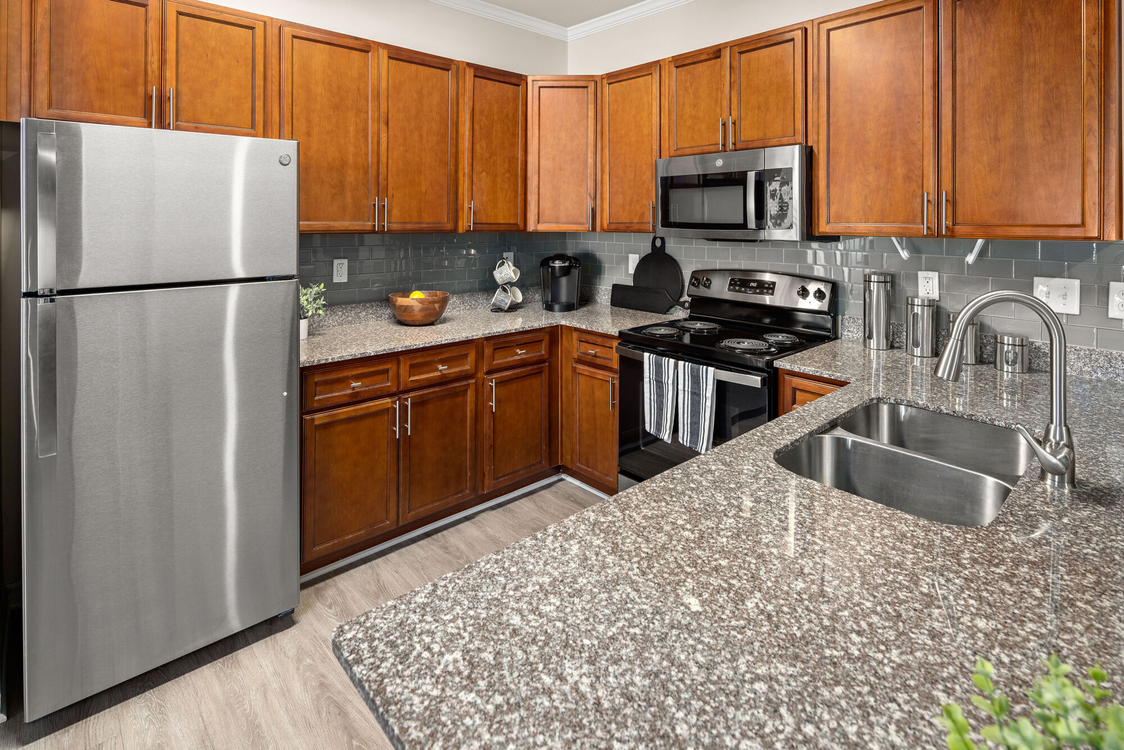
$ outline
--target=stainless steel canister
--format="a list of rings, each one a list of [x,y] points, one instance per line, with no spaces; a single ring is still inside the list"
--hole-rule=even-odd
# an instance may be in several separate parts
[[[867,273],[864,277],[864,346],[869,349],[886,350],[891,348],[890,303],[890,287],[892,278],[889,274]]]
[[[962,364],[971,365],[979,364],[979,337],[980,325],[978,321],[974,321],[969,323],[966,329],[963,341],[963,345]],[[950,332],[955,323],[960,313],[950,313]]]
[[[1029,350],[1028,341],[1025,337],[1000,334],[997,338],[997,348],[995,365],[997,370],[1008,373],[1024,373],[1029,371]]]
[[[907,352],[916,357],[935,357],[937,353],[936,348],[936,308],[934,300],[926,298],[909,297],[907,301]]]

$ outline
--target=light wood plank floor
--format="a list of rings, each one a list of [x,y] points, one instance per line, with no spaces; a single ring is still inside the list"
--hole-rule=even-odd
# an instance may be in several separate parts
[[[329,637],[336,625],[512,543],[599,501],[598,497],[563,480],[386,553],[303,586],[300,608],[290,617],[261,624],[31,724],[25,724],[17,712],[0,728],[0,747],[65,748],[69,750],[123,750],[157,748],[390,748],[389,742],[332,653]]]

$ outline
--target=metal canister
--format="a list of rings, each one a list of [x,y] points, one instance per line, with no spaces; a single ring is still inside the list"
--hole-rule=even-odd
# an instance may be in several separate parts
[[[892,277],[888,274],[876,273],[866,273],[864,277],[864,346],[869,349],[878,350],[887,350],[891,348],[890,303],[891,299],[890,289]]]
[[[980,325],[978,321],[973,321],[967,325],[963,341],[963,345],[962,364],[973,365],[978,364],[980,356],[979,351],[979,337]],[[950,332],[955,323],[960,313],[950,313]]]
[[[907,301],[907,352],[916,357],[935,357],[937,353],[936,348],[936,308],[933,300],[927,298],[909,297]]]
[[[1024,373],[1029,371],[1029,350],[1028,341],[1026,337],[1001,334],[997,336],[997,346],[995,366],[997,370],[1007,373]]]

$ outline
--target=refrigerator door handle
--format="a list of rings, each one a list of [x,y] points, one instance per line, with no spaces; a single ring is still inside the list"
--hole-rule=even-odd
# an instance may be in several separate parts
[[[35,307],[36,345],[33,364],[35,369],[35,400],[33,416],[39,459],[57,455],[57,399],[56,324],[57,306],[53,298],[37,300]]]
[[[57,138],[54,132],[39,132],[37,136],[36,177],[37,189],[36,227],[37,236],[36,240],[37,272],[36,287],[41,294],[53,294],[56,288],[57,175]]]

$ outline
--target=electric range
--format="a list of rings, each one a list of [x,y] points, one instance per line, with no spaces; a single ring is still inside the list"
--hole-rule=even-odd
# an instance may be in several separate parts
[[[836,288],[830,280],[768,272],[718,269],[693,271],[688,286],[690,317],[619,331],[621,342],[617,347],[619,366],[619,485],[622,489],[699,455],[674,439],[668,444],[645,430],[643,357],[646,352],[674,360],[715,367],[715,446],[747,432],[777,416],[779,400],[775,360],[838,338]]]

